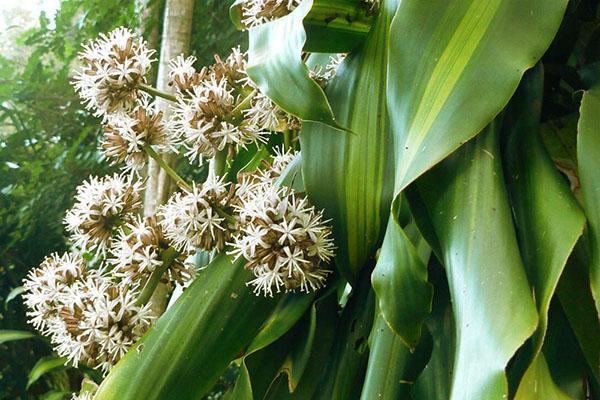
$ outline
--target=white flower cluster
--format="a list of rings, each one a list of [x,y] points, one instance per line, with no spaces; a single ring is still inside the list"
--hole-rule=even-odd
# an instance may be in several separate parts
[[[108,260],[112,267],[111,273],[124,284],[138,289],[149,278],[151,273],[164,262],[162,255],[171,246],[171,242],[165,238],[162,228],[156,217],[150,217],[142,218],[138,216],[134,221],[119,229],[118,236],[116,242],[110,251],[112,257]],[[182,285],[195,277],[196,271],[194,265],[187,262],[187,254],[180,253],[172,262],[168,270],[168,275],[165,283],[175,282]]]
[[[146,146],[153,146],[158,150],[168,150],[171,144],[170,129],[168,122],[163,119],[163,113],[157,109],[157,105],[148,101],[146,97],[142,96],[140,101],[129,113],[108,114],[101,145],[105,155],[115,164],[124,164],[124,171],[137,171],[144,167],[147,159]]]
[[[49,337],[57,352],[75,366],[80,362],[99,367],[105,372],[121,358],[135,341],[147,330],[153,320],[149,306],[136,306],[136,295],[126,287],[114,285],[107,276],[98,270],[90,270],[81,256],[69,254],[60,255],[54,254],[44,260],[39,267],[30,271],[24,283],[24,300],[29,310],[27,314],[35,327]]]
[[[138,85],[145,82],[145,76],[150,69],[155,51],[148,48],[144,40],[136,36],[128,29],[122,27],[114,30],[107,35],[101,34],[99,38],[85,45],[83,51],[79,54],[79,58],[82,63],[82,69],[74,76],[74,85],[87,109],[92,110],[96,116],[104,117],[108,114],[131,110],[139,95]]]
[[[111,246],[114,230],[124,223],[131,221],[132,214],[141,208],[141,194],[142,186],[140,182],[133,182],[131,177],[127,178],[121,175],[115,174],[114,175],[101,178],[93,176],[78,187],[75,199],[76,203],[66,214],[64,221],[67,231],[72,234],[75,245],[81,249],[105,251]]]
[[[212,158],[218,152],[227,149],[231,152],[240,147],[245,148],[249,143],[265,142],[271,131],[287,129],[294,120],[280,109],[251,82],[246,73],[246,54],[234,48],[232,52],[224,61],[217,57],[215,64],[198,72],[193,69],[194,57],[185,59],[181,56],[171,62],[170,83],[177,88],[177,103],[174,107],[173,126],[174,134],[186,149],[186,156],[193,162],[201,162],[206,158]]]
[[[232,209],[230,202],[232,198],[229,185],[217,177],[211,174],[203,184],[199,185],[194,184],[191,190],[187,190],[174,194],[165,205],[160,207],[158,214],[161,218],[160,223],[166,237],[178,251],[190,254],[194,253],[198,248],[209,251],[215,249],[219,251],[223,249],[226,243],[230,238],[233,227],[227,215]]]
[[[301,2],[301,0],[247,0],[242,5],[242,24],[247,28],[252,28],[282,17],[293,11]]]
[[[332,258],[334,248],[330,230],[323,219],[322,214],[315,211],[314,207],[309,206],[307,199],[296,194],[290,189],[267,184],[257,185],[246,203],[238,208],[241,229],[230,245],[234,248],[229,252],[237,258],[242,257],[247,261],[246,268],[251,269],[256,277],[249,284],[253,285],[255,293],[273,296],[273,289],[277,292],[299,289],[305,292],[314,291],[323,286],[329,271],[322,266]]]

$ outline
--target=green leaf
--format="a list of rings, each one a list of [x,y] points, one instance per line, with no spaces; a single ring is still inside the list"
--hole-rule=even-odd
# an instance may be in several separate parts
[[[537,315],[517,243],[506,192],[503,184],[501,162],[498,147],[498,127],[495,121],[479,136],[465,145],[453,155],[417,182],[418,190],[440,246],[439,251],[447,274],[456,322],[456,342],[450,399],[501,399],[508,395],[507,381],[504,372],[509,359],[537,327]]]
[[[333,53],[345,53],[354,49],[363,41],[371,26],[371,18],[367,7],[362,2],[355,0],[314,0],[309,12],[304,18],[303,23],[307,38],[304,50],[310,52]],[[235,26],[239,29],[244,29],[242,21],[242,5],[247,0],[237,0],[230,8],[230,18]]]
[[[546,399],[561,400],[571,400],[571,398],[555,385],[550,374],[546,360],[543,354],[538,354],[534,359],[527,371],[523,377],[514,399],[527,400],[542,400]]]
[[[540,66],[526,74],[520,87],[505,114],[503,132],[507,139],[507,144],[504,149],[507,181],[511,196],[521,253],[536,300],[540,322],[533,343],[532,362],[521,383],[516,398],[520,400],[519,393],[527,399],[535,393],[543,394],[545,390],[555,390],[543,355],[538,355],[541,350],[548,323],[548,312],[551,300],[567,260],[584,229],[585,219],[565,180],[554,166],[542,143],[539,133],[543,90],[543,71]],[[537,386],[527,388],[531,383]],[[546,389],[540,385],[548,385]]]
[[[24,289],[24,287],[22,286],[17,286],[10,291],[5,300],[5,307],[14,299],[19,295],[23,293]]]
[[[382,314],[379,313],[369,339],[370,355],[365,380],[360,398],[364,400],[379,399],[398,399],[409,398],[410,387],[427,362],[431,353],[431,340],[421,340],[418,348],[412,353],[398,335],[391,330],[384,319]]]
[[[374,296],[369,279],[370,271],[366,271],[354,289],[343,311],[337,328],[333,347],[325,364],[324,372],[313,400],[349,400],[359,398],[368,359],[368,338],[374,319]]]
[[[339,127],[336,121],[330,105],[322,89],[309,75],[309,71],[302,59],[302,51],[307,38],[303,25],[303,20],[311,8],[314,0],[304,0],[292,13],[269,23],[250,29],[247,72],[249,76],[271,100],[285,111],[305,121],[315,121]],[[290,96],[290,92],[296,95]]]
[[[256,296],[245,286],[252,274],[244,269],[242,260],[232,263],[225,254],[219,254],[207,267],[169,310],[159,318],[155,325],[124,357],[113,369],[101,385],[94,399],[98,400],[118,398],[122,400],[141,399],[145,400],[171,398],[184,399],[196,399],[207,393],[232,360],[243,353],[275,306],[275,300]]]
[[[422,324],[426,316],[430,313],[433,293],[433,288],[427,280],[427,264],[430,252],[427,245],[413,222],[405,228],[411,233],[411,239],[398,223],[392,214],[388,221],[388,226],[378,260],[371,279],[381,313],[389,327],[398,335],[407,347],[414,350],[420,338]],[[425,251],[424,258],[420,258],[419,250],[416,246],[423,247]],[[393,209],[393,215],[398,213]]]
[[[600,84],[596,84],[593,88],[584,93],[581,105],[578,129],[577,154],[579,163],[579,174],[585,211],[588,221],[588,232],[587,236],[590,256],[590,280],[597,311],[600,316],[600,173],[599,169],[600,151]]]
[[[482,130],[504,107],[515,90],[525,70],[533,66],[546,50],[558,29],[567,4],[567,0],[490,0],[486,1],[472,0],[405,0],[400,2],[391,30],[390,53],[388,72],[389,85],[388,104],[393,130],[397,161],[396,176],[396,191],[401,191],[417,178]]]
[[[57,390],[53,390],[53,391],[48,392],[41,396],[40,399],[43,400],[61,400],[65,398],[67,396],[71,394],[71,392]]]
[[[303,155],[302,169],[307,192],[312,202],[319,208],[325,209],[325,214],[332,219],[334,235],[338,249],[336,253],[336,265],[344,277],[354,284],[360,270],[367,262],[380,244],[388,217],[392,198],[393,172],[393,154],[390,146],[391,136],[385,101],[387,48],[389,27],[397,2],[386,1],[362,49],[350,54],[340,67],[336,77],[328,84],[327,92],[340,122],[351,129],[356,134],[342,134],[329,127],[319,124],[305,123],[300,138]]]
[[[579,241],[567,265],[557,288],[558,297],[565,314],[578,342],[584,356],[596,380],[600,381],[600,342],[599,338],[600,322],[591,291],[590,283],[589,263],[583,242]]]
[[[27,389],[34,383],[42,376],[47,373],[53,371],[61,370],[67,367],[65,365],[67,360],[65,358],[53,356],[47,356],[39,359],[30,371],[28,376]]]
[[[9,330],[0,330],[0,344],[12,341],[27,339],[36,337],[36,335],[30,332],[25,331]]]

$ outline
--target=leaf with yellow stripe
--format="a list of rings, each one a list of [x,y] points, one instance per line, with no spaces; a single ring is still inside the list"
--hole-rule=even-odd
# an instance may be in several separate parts
[[[390,55],[388,71],[388,106],[394,134],[397,161],[396,178],[396,190],[400,191],[483,129],[504,107],[514,92],[525,70],[533,66],[548,47],[558,28],[568,0],[429,0],[405,0],[400,3],[391,28]]]

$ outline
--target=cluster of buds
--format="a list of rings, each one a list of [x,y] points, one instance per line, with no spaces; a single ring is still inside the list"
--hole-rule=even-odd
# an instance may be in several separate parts
[[[127,351],[131,346],[149,327],[153,318],[149,306],[137,306],[135,293],[125,287],[112,284],[109,278],[100,271],[88,269],[86,262],[81,256],[69,254],[60,255],[54,254],[44,260],[40,266],[29,273],[24,284],[24,297],[31,323],[44,334],[48,335],[58,354],[67,358],[69,362],[76,366],[81,362],[91,366],[96,366],[107,372]]]

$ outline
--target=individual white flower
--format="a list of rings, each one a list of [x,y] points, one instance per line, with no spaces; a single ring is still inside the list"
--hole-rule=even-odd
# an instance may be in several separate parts
[[[247,0],[242,3],[242,23],[246,28],[250,28],[258,26],[275,19],[280,18],[288,14],[296,8],[301,2],[301,0]]]
[[[141,198],[142,184],[138,182],[133,182],[131,177],[127,178],[121,175],[116,174],[100,178],[93,176],[77,188],[76,201],[73,207],[67,211],[64,221],[67,231],[73,235],[75,245],[83,249],[105,251],[112,243],[113,231],[124,223],[131,221],[133,217],[133,213],[139,210],[141,206]]]
[[[157,217],[149,217],[143,218],[138,216],[134,221],[120,228],[118,236],[111,250],[111,257],[108,261],[114,267],[111,271],[114,276],[120,279],[123,284],[135,287],[140,287],[149,278],[151,273],[163,263],[163,252],[170,248],[170,243],[164,236],[161,225],[157,221]],[[168,270],[168,282],[174,282],[182,285],[194,278],[196,270],[193,264],[187,262],[187,255],[181,253],[171,264]]]
[[[193,56],[189,56],[185,59],[183,55],[180,55],[169,61],[169,69],[168,78],[169,84],[174,86],[178,91],[183,92],[192,88],[193,86],[198,84],[201,79],[202,75],[197,73],[196,69],[193,66],[197,59]]]
[[[254,286],[254,293],[272,297],[274,292],[299,290],[305,292],[317,290],[324,285],[327,275],[331,272],[323,267],[333,256],[334,248],[330,229],[323,220],[322,214],[315,211],[314,207],[308,205],[307,199],[298,195],[290,189],[266,184],[256,186],[241,206],[237,206],[241,228],[240,232],[235,235],[231,243],[232,249],[229,253],[237,259],[243,257],[246,261],[246,268],[251,269],[256,277],[247,284]]]
[[[170,147],[171,141],[168,124],[163,118],[163,113],[157,109],[156,103],[151,103],[147,101],[143,101],[128,113],[112,114],[108,116],[101,145],[106,156],[111,159],[113,164],[124,164],[124,171],[136,171],[144,167],[148,156],[144,148],[146,146],[153,146],[160,150],[166,150]]]
[[[266,96],[259,92],[253,97],[251,107],[244,111],[244,116],[249,122],[260,130],[271,131],[279,131],[285,129],[287,122],[287,115]]]
[[[81,70],[77,72],[74,78],[74,86],[85,105],[87,109],[92,110],[96,116],[104,117],[108,114],[130,110],[134,105],[139,95],[138,85],[145,82],[145,76],[154,60],[153,56],[155,51],[148,48],[146,42],[126,28],[120,27],[107,34],[101,34],[99,38],[86,44],[79,56],[82,66]]]
[[[71,400],[93,400],[93,393],[89,391],[85,391],[78,394],[74,393],[72,395]]]
[[[160,222],[165,236],[178,251],[190,254],[194,253],[197,248],[210,251],[214,249],[221,250],[225,245],[226,241],[230,239],[232,226],[235,221],[230,220],[229,214],[232,208],[230,204],[231,198],[229,184],[225,184],[223,180],[211,174],[205,183],[198,185],[194,184],[191,189],[174,194],[167,203],[159,208],[158,214],[161,218]]]

